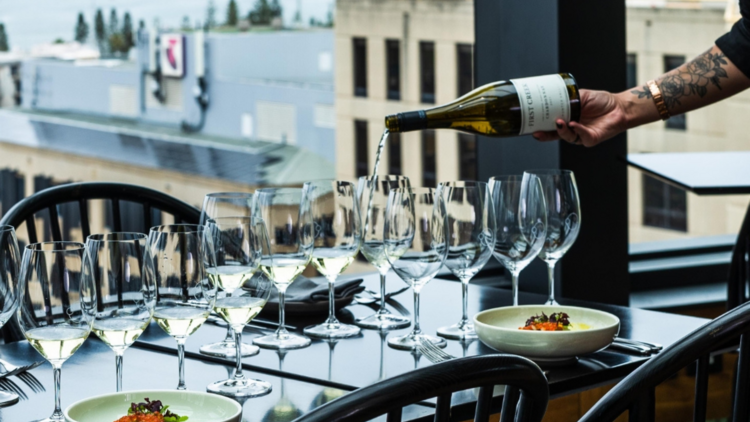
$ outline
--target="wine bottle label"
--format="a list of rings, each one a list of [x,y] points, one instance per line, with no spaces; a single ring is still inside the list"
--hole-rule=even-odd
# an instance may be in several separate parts
[[[511,80],[518,93],[522,118],[520,135],[532,133],[538,131],[551,131],[556,130],[555,121],[559,118],[569,123],[570,117],[570,100],[566,85],[562,77],[558,74],[549,75]]]

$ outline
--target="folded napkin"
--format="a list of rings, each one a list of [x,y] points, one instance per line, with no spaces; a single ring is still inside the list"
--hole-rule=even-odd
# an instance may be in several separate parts
[[[285,314],[290,315],[324,315],[328,313],[328,284],[327,280],[315,281],[300,275],[287,289],[285,297]],[[361,284],[363,279],[355,279],[335,283],[334,292],[335,305],[337,310],[349,305],[352,301],[355,294],[365,290]],[[274,286],[268,302],[264,308],[262,314],[271,317],[270,313],[278,313],[278,292]]]

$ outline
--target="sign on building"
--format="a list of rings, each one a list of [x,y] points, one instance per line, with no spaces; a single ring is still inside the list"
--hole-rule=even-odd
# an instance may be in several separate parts
[[[180,78],[184,77],[185,67],[185,37],[181,34],[162,34],[160,37],[160,55],[161,69],[163,76],[167,77]]]

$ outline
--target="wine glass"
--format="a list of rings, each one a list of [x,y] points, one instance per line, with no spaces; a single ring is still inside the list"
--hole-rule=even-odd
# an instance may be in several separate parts
[[[144,258],[144,275],[149,286],[154,286],[155,291],[144,293],[144,295],[156,294],[156,302],[153,318],[161,328],[177,341],[179,375],[178,390],[186,390],[184,371],[184,352],[187,338],[203,324],[210,314],[216,300],[217,284],[207,276],[206,268],[213,258],[211,239],[207,236],[203,227],[198,225],[178,224],[176,225],[164,225],[151,228]]]
[[[544,243],[546,231],[546,207],[540,179],[533,175],[492,176],[489,183],[492,194],[496,220],[496,237],[493,255],[512,274],[512,287],[513,305],[518,306],[518,278],[520,273],[539,253]]]
[[[23,304],[18,308],[17,317],[21,329],[28,342],[53,366],[55,390],[55,409],[51,416],[38,422],[61,422],[65,420],[60,403],[60,388],[61,370],[63,363],[79,349],[90,333],[95,319],[97,302],[91,261],[83,243],[73,242],[47,242],[31,244],[25,248],[19,281],[18,297],[23,299]]]
[[[86,241],[86,249],[92,264],[97,302],[97,309],[93,332],[116,353],[116,388],[118,392],[122,390],[123,356],[126,349],[133,344],[148,326],[152,317],[156,300],[155,296],[149,293],[154,292],[153,280],[146,280],[142,275],[143,257],[146,245],[147,235],[139,233],[116,233],[89,235]]]
[[[253,195],[249,193],[239,192],[221,192],[207,194],[204,198],[199,224],[203,227],[209,219],[220,217],[237,217],[241,216],[248,217],[251,215],[252,200]],[[230,358],[234,358],[236,351],[236,347],[234,343],[234,335],[231,324],[228,324],[225,339],[220,342],[204,345],[199,349],[200,353],[211,356]],[[250,344],[243,343],[241,346],[241,357],[247,357],[256,355],[260,352],[258,347]]]
[[[416,350],[421,340],[429,341],[440,347],[445,347],[446,343],[444,339],[423,334],[419,322],[419,295],[421,290],[437,273],[445,262],[448,250],[447,230],[444,204],[436,189],[430,188],[399,188],[390,191],[386,212],[384,228],[384,238],[385,254],[396,274],[412,287],[414,294],[414,325],[412,331],[406,335],[389,339],[388,344],[392,347],[405,350]]]
[[[302,272],[310,261],[313,249],[312,222],[310,214],[302,205],[302,188],[268,188],[256,191],[253,206],[253,216],[264,220],[269,234],[269,243],[263,245],[260,269],[274,284],[279,293],[279,327],[274,334],[255,338],[252,342],[261,347],[275,349],[296,349],[309,346],[311,341],[307,337],[289,333],[285,327],[284,299],[286,290]]]
[[[214,258],[207,261],[207,271],[209,278],[223,290],[216,301],[214,309],[232,327],[235,337],[234,342],[236,349],[240,348],[244,326],[262,311],[271,293],[272,283],[265,277],[253,277],[260,263],[263,242],[268,242],[264,221],[250,217],[219,217],[207,220],[206,230],[213,246]],[[243,374],[241,350],[235,352],[236,368],[232,378],[211,384],[206,388],[209,392],[242,399],[261,396],[270,393],[272,388],[268,382],[245,378]]]
[[[369,329],[384,330],[396,329],[409,326],[411,322],[409,318],[392,314],[386,308],[386,275],[391,267],[386,257],[383,242],[383,233],[386,207],[390,190],[398,188],[411,187],[408,177],[397,175],[384,175],[382,176],[364,176],[359,178],[357,192],[363,228],[363,239],[361,247],[362,254],[378,271],[380,275],[380,308],[375,314],[355,321],[358,326]]]
[[[569,170],[528,170],[525,174],[532,174],[540,178],[546,202],[547,212],[547,229],[545,242],[538,256],[548,265],[549,291],[549,297],[545,305],[558,305],[555,299],[554,290],[554,269],[556,264],[574,243],[580,230],[581,218],[581,212],[578,191],[574,173]]]
[[[16,287],[18,280],[20,260],[20,254],[14,227],[8,225],[4,225],[0,227],[0,327],[2,327],[12,316],[17,310],[18,302],[16,294]],[[0,391],[0,407],[16,403],[19,399],[18,395],[12,392]]]
[[[468,318],[468,285],[471,278],[477,274],[490,258],[494,247],[496,223],[492,198],[487,183],[470,181],[443,182],[437,187],[445,205],[446,219],[448,230],[448,253],[445,264],[462,283],[462,318],[458,323],[450,326],[442,327],[437,330],[438,335],[446,338],[463,340],[477,337],[473,324]]]
[[[346,181],[317,181],[305,183],[303,187],[303,204],[306,213],[310,214],[313,226],[314,247],[312,253],[312,261],[317,270],[328,279],[329,295],[329,315],[325,322],[304,328],[305,335],[316,338],[337,339],[355,336],[360,333],[360,327],[340,323],[335,316],[334,285],[337,278],[353,261],[359,250],[361,242],[361,225],[354,184]]]

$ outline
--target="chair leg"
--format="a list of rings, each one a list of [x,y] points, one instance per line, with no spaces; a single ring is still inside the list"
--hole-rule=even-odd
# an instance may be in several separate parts
[[[629,422],[654,422],[655,418],[655,392],[654,388],[650,388],[631,404],[629,411]]]
[[[477,403],[475,413],[475,422],[488,422],[489,420],[491,409],[491,403],[494,386],[484,386],[479,389],[479,393],[477,399]]]
[[[750,392],[750,385],[747,384],[750,382],[750,334],[746,333],[741,337],[737,372],[734,396],[733,416],[732,421],[748,421],[750,414],[748,403],[748,395]]]
[[[697,362],[695,385],[694,414],[693,422],[705,422],[706,420],[707,399],[708,385],[708,377],[709,355],[704,355]]]
[[[512,386],[506,386],[506,387],[501,410],[500,421],[498,422],[514,422],[516,414],[516,408],[520,395],[519,388]]]

